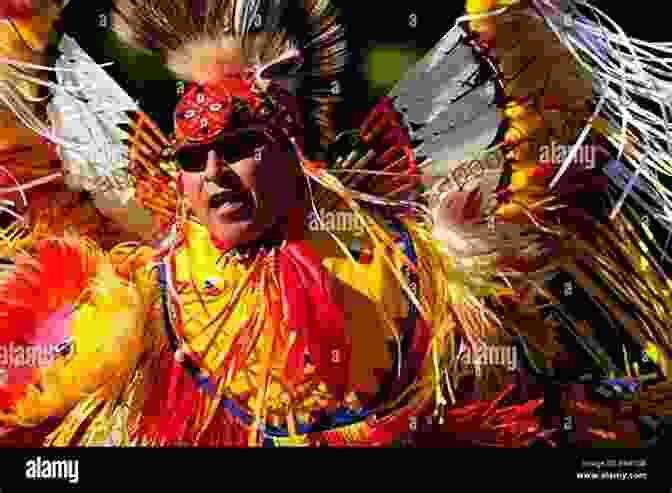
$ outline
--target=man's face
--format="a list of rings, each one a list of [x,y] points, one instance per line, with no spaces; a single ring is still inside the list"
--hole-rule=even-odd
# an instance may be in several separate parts
[[[194,212],[201,222],[208,226],[211,236],[225,248],[232,248],[258,239],[271,227],[286,219],[290,210],[298,204],[302,197],[299,165],[287,142],[271,141],[261,137],[255,146],[249,146],[251,155],[229,162],[222,159],[223,153],[212,150],[202,157],[207,161],[200,166],[196,165],[183,172],[184,190]]]

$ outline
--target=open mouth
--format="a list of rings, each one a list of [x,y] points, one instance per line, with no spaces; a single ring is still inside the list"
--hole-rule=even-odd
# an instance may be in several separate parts
[[[245,217],[251,217],[255,209],[254,200],[249,192],[237,190],[226,190],[220,189],[214,193],[209,193],[208,206],[211,212],[215,212],[218,216],[241,216],[237,219],[242,219]],[[212,188],[219,188],[216,185]]]

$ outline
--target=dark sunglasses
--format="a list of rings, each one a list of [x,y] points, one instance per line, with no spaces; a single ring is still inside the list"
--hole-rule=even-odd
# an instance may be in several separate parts
[[[261,147],[267,142],[267,137],[261,132],[252,131],[240,133],[234,136],[229,136],[223,137],[209,144],[185,146],[177,150],[175,156],[176,163],[185,171],[190,172],[200,172],[206,169],[207,161],[209,152],[214,150],[217,153],[218,159],[223,160],[229,163],[234,163],[254,156]]]

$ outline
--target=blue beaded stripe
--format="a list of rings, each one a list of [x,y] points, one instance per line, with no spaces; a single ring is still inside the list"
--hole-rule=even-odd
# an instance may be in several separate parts
[[[397,243],[401,248],[404,254],[411,262],[415,266],[417,266],[417,256],[410,236],[400,221],[387,221],[387,225],[400,237]],[[406,265],[402,265],[402,272],[406,277],[413,292],[417,297],[419,294],[418,274],[414,272]],[[415,319],[417,316],[417,307],[412,303],[410,303],[409,318]],[[410,301],[407,295],[407,299]]]
[[[172,351],[175,352],[178,348],[178,339],[173,329],[170,316],[167,280],[167,267],[164,261],[158,265],[159,275],[159,282],[161,297],[162,309],[162,313],[164,320],[165,331]]]
[[[296,431],[301,435],[327,431],[331,431],[363,421],[371,414],[371,410],[362,410],[357,412],[346,408],[340,408],[331,415],[325,414],[322,422],[311,424],[297,424]],[[162,308],[165,332],[173,351],[178,350],[178,339],[171,322],[167,289],[167,268],[165,263],[161,262],[158,266]],[[183,365],[188,373],[197,380],[199,386],[213,395],[217,393],[217,386],[193,364],[189,356],[185,355]],[[400,222],[389,222],[388,224],[399,234],[402,247],[406,256],[416,265],[417,258],[410,237]],[[245,425],[249,426],[253,424],[254,417],[242,409],[233,399],[222,399],[221,404],[232,416],[238,419]],[[290,436],[286,428],[264,425],[264,432],[265,438],[263,447],[277,447],[272,438],[285,438]],[[406,268],[404,272],[417,295],[418,289],[417,275]],[[409,312],[406,322],[413,322],[417,316],[417,309],[411,302]],[[404,326],[411,328],[411,332],[406,335],[412,338],[414,323],[408,323]]]
[[[415,332],[417,320],[419,313],[417,308],[405,291],[404,296],[408,303],[409,308],[407,317],[401,323],[399,328],[402,339],[402,361],[409,361],[409,352]],[[413,265],[417,267],[417,257],[410,234],[399,220],[387,220],[386,224],[398,237],[397,244],[401,249],[404,254]],[[417,298],[420,294],[418,274],[404,264],[401,269],[403,274],[407,280],[411,290]],[[407,382],[416,375],[408,374],[401,380]],[[399,362],[395,351],[395,368]],[[404,367],[407,372],[412,369],[407,365]]]
[[[165,262],[161,262],[158,267],[159,271],[159,281],[161,294],[162,312],[164,320],[164,329],[172,351],[175,352],[178,348],[178,339],[173,327],[170,317],[169,303],[169,299],[167,291],[167,267]],[[182,364],[187,372],[197,381],[199,387],[203,388],[211,394],[216,394],[217,388],[206,375],[202,374],[199,369],[193,363],[187,354]],[[242,411],[236,403],[231,400],[222,400],[221,405],[231,413],[231,415],[237,418],[246,425],[252,424],[254,420],[252,416]]]

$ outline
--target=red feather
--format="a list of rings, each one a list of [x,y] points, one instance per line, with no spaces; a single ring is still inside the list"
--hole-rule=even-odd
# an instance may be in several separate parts
[[[70,335],[71,327],[69,314],[72,306],[81,296],[96,271],[96,260],[94,256],[83,252],[81,246],[74,240],[59,239],[42,241],[38,244],[36,259],[25,255],[17,257],[16,271],[6,278],[0,285],[0,345],[4,350],[6,355],[13,352],[17,346],[42,346],[55,345],[65,342]],[[8,385],[0,386],[0,406],[7,409],[22,396],[26,385],[33,382],[37,374],[36,368],[15,368],[11,358],[6,358],[6,379]]]
[[[17,257],[16,271],[0,284],[0,344],[6,344],[10,342],[26,342],[35,340],[38,328],[59,310],[66,306],[75,304],[96,272],[96,261],[94,256],[83,253],[81,247],[73,240],[58,239],[39,242],[37,249],[37,261],[27,256]]]

